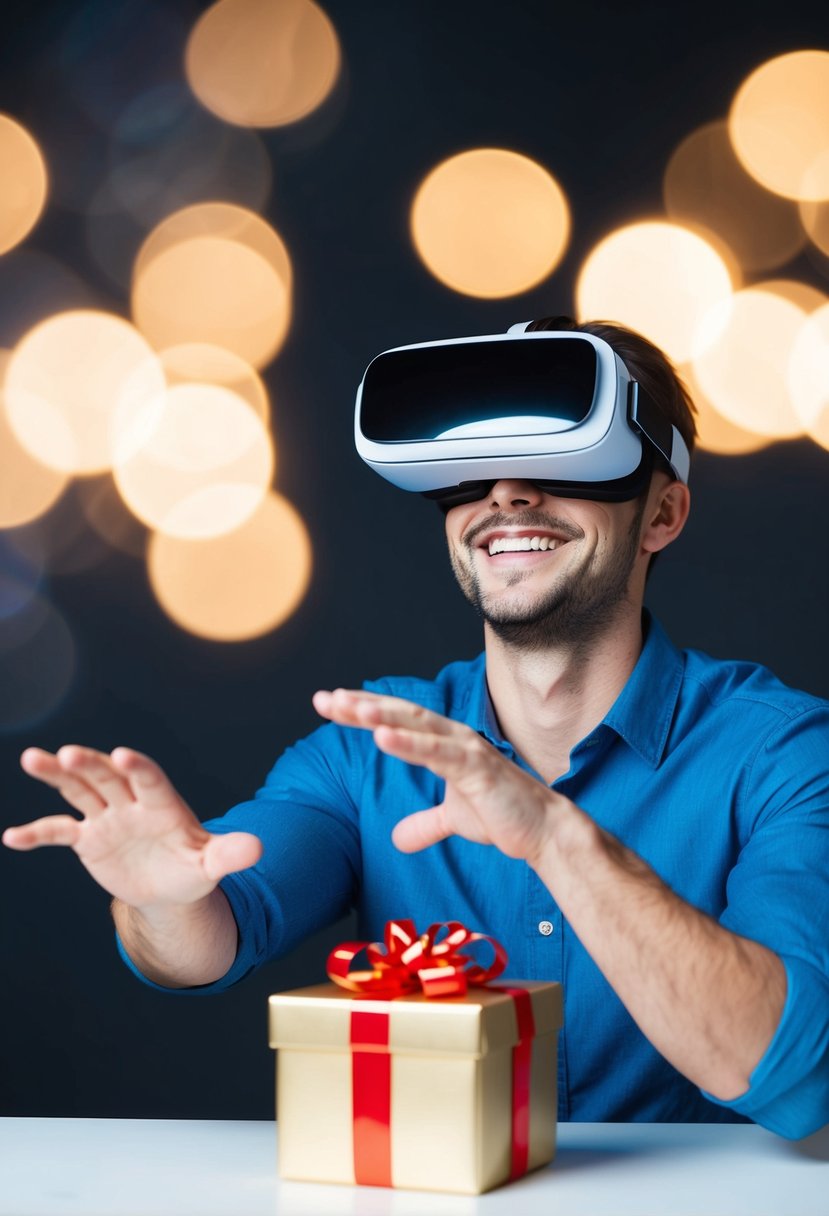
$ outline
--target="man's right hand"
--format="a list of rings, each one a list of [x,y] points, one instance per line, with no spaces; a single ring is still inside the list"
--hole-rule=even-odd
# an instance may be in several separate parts
[[[66,814],[50,816],[4,831],[2,842],[15,850],[30,850],[46,845],[70,846],[95,880],[117,899],[140,912],[160,912],[165,908],[197,903],[212,893],[222,876],[254,865],[263,852],[261,842],[251,834],[237,832],[219,836],[208,833],[154,761],[131,748],[116,748],[111,755],[71,744],[53,753],[31,747],[20,756],[24,772],[54,787],[83,818]]]

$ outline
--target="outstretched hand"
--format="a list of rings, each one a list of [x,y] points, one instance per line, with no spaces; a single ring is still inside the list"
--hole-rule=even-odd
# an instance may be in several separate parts
[[[56,789],[81,818],[68,814],[50,816],[4,831],[2,842],[15,850],[31,850],[48,844],[71,847],[94,879],[113,896],[134,908],[193,903],[209,895],[224,875],[253,865],[261,856],[261,842],[249,833],[209,834],[154,760],[130,748],[116,748],[110,755],[85,747],[71,745],[60,748],[56,755],[37,748],[28,748],[21,757],[21,765],[28,774]]]
[[[440,805],[411,814],[396,825],[392,839],[403,852],[415,852],[455,834],[471,841],[492,844],[507,855],[534,863],[540,856],[566,800],[512,763],[469,727],[400,698],[359,690],[318,691],[312,700],[318,713],[339,724],[371,730],[378,748],[409,763],[422,765],[446,781],[445,797]]]

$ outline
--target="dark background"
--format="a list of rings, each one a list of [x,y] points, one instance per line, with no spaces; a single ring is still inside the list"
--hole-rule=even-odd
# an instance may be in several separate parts
[[[501,331],[517,320],[573,309],[574,274],[595,242],[618,224],[661,213],[661,176],[675,145],[700,124],[725,116],[736,87],[763,60],[792,49],[827,48],[826,6],[802,3],[564,4],[526,0],[323,0],[341,39],[345,67],[337,87],[319,111],[291,127],[262,133],[274,179],[262,211],[287,241],[296,274],[294,317],[288,342],[267,372],[279,455],[277,488],[299,508],[310,530],[316,558],[312,585],[298,612],[273,634],[246,643],[216,644],[185,634],[163,615],[150,591],[142,561],[93,541],[81,525],[72,490],[32,536],[52,538],[44,591],[64,615],[77,646],[78,672],[63,702],[44,721],[0,734],[0,827],[59,810],[57,795],[22,775],[16,758],[25,746],[81,742],[106,750],[125,743],[154,755],[202,818],[251,795],[283,747],[315,726],[311,692],[395,672],[427,675],[480,649],[479,625],[453,584],[436,507],[389,487],[360,464],[351,439],[353,393],[367,359],[385,347],[422,339]],[[272,1060],[266,1037],[266,994],[321,979],[328,948],[354,931],[346,921],[226,994],[205,999],[159,995],[134,980],[116,957],[107,898],[67,850],[20,854],[0,849],[0,1115],[270,1117],[273,1112]],[[694,509],[683,539],[657,564],[648,601],[678,644],[765,663],[789,683],[829,696],[829,453],[804,440],[736,458],[699,453],[692,476]],[[0,105],[40,138],[55,179],[49,209],[23,246],[0,259],[0,346],[7,347],[46,309],[16,291],[22,259],[48,252],[67,269],[48,311],[82,302],[127,314],[127,289],[90,256],[84,207],[110,155],[104,117],[150,84],[181,86],[180,59],[186,33],[205,4],[129,2],[4,5],[0,17]],[[546,283],[510,301],[480,301],[447,290],[419,263],[408,237],[409,201],[424,173],[451,153],[475,146],[505,146],[538,159],[555,173],[573,206],[573,235],[565,260]],[[824,262],[808,253],[781,272],[829,290]],[[244,201],[244,182],[235,182],[225,196]],[[0,563],[15,562],[0,532]],[[165,212],[197,197],[163,199]],[[111,233],[130,249],[130,234]]]

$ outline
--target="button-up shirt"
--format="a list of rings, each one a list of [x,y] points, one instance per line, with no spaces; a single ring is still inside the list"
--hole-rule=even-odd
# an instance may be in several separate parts
[[[565,1010],[558,1065],[559,1119],[586,1121],[756,1121],[786,1136],[803,1136],[829,1120],[829,703],[785,686],[763,667],[676,649],[646,613],[644,646],[634,670],[606,717],[570,752],[570,767],[553,785],[642,858],[675,893],[728,929],[774,950],[785,966],[789,990],[780,1023],[743,1096],[726,1103],[704,1094],[662,1057],[640,1031],[563,916],[553,896],[528,864],[455,836],[415,854],[402,854],[391,844],[391,829],[402,817],[442,801],[444,782],[430,772],[378,751],[370,732],[327,723],[281,756],[255,797],[205,825],[211,832],[250,831],[262,839],[265,851],[258,865],[221,881],[239,927],[238,957],[223,980],[193,991],[208,992],[226,988],[356,907],[362,938],[381,941],[386,920],[411,917],[422,932],[431,922],[457,920],[502,942],[509,954],[509,977],[562,982]],[[405,698],[474,728],[513,763],[528,768],[499,730],[487,689],[485,657],[447,665],[433,681],[396,676],[365,684],[368,689]],[[699,973],[694,983],[719,986],[728,979]]]

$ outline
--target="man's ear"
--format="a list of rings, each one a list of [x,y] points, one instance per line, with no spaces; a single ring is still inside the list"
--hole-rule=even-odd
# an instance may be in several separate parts
[[[687,485],[678,481],[663,481],[652,487],[644,517],[641,546],[645,552],[656,553],[665,548],[677,538],[685,526],[690,509],[690,493]]]

